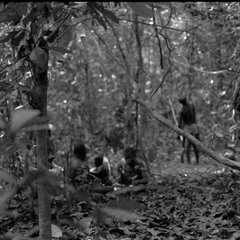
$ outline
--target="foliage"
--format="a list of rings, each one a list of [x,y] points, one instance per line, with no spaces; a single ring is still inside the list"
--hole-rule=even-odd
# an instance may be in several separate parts
[[[41,172],[32,178],[36,161],[35,149],[36,145],[34,131],[48,128],[47,120],[50,124],[57,152],[55,161],[60,165],[64,166],[71,156],[72,147],[75,142],[81,140],[87,144],[91,158],[100,152],[112,156],[114,166],[120,159],[118,150],[127,145],[137,145],[141,150],[141,157],[146,160],[150,159],[153,168],[161,161],[174,161],[179,154],[181,147],[176,140],[176,134],[162,126],[154,119],[137,103],[132,101],[136,97],[150,100],[157,112],[177,125],[177,113],[180,107],[177,99],[183,95],[188,95],[197,107],[199,125],[201,130],[201,142],[223,155],[229,149],[235,154],[239,153],[238,120],[233,120],[231,114],[233,95],[235,99],[234,106],[238,106],[238,91],[234,91],[234,84],[238,82],[239,64],[239,37],[238,20],[239,4],[232,2],[198,2],[194,3],[184,2],[140,2],[117,3],[113,2],[42,2],[10,2],[1,4],[0,15],[0,42],[2,50],[0,76],[0,101],[1,159],[2,171],[0,186],[5,185],[0,200],[0,213],[15,216],[16,211],[7,211],[5,201],[12,201],[16,195],[18,186],[14,181],[18,181],[29,189],[35,184],[46,184],[55,199],[65,200],[61,195],[64,191],[61,184],[62,179],[55,180],[54,175]],[[214,226],[229,226],[229,222],[220,222],[223,215],[231,218],[232,202],[214,203],[216,191],[211,189],[208,196],[204,196],[205,190],[202,186],[198,188],[180,179],[180,186],[166,179],[166,189],[149,192],[154,201],[149,203],[149,211],[161,204],[163,211],[150,213],[150,217],[145,221],[141,218],[141,226],[136,223],[130,231],[127,227],[120,229],[114,221],[109,221],[109,235],[142,233],[142,237],[166,236],[170,239],[185,237],[204,238],[208,235],[219,239],[231,236],[237,238],[227,228],[218,233]],[[135,220],[138,216],[133,212],[119,207],[99,206],[93,196],[80,194],[67,185],[67,190],[78,198],[79,203],[72,219],[64,219],[61,223],[81,230],[94,231],[91,224],[96,220],[98,228],[109,216],[124,220]],[[39,103],[41,99],[37,90],[47,70],[49,80],[46,85],[48,89],[48,119],[41,116]],[[55,236],[59,237],[63,231],[58,225],[51,225]],[[82,214],[84,207],[94,211],[92,219]],[[211,205],[213,210],[199,210],[200,206]],[[111,197],[129,193],[127,189],[115,193]],[[106,237],[105,233],[98,229],[96,237]],[[174,208],[169,202],[176,199],[179,201]],[[139,201],[144,202],[147,195],[142,195]],[[162,228],[157,229],[156,222],[162,224]],[[236,186],[231,182],[227,187],[231,188]],[[238,198],[229,193],[232,200]],[[24,196],[28,199],[29,193],[24,192]],[[185,220],[183,227],[179,229],[180,224]],[[40,78],[35,80],[36,72]],[[223,207],[227,204],[229,212]],[[217,208],[220,215],[214,213]],[[193,227],[191,221],[197,223]],[[211,220],[212,224],[205,224]],[[20,106],[24,108],[15,110]]]
[[[171,9],[169,4],[163,5],[156,12],[156,21],[162,24],[157,26],[161,37],[162,53],[158,50],[158,43],[151,37],[155,34],[154,28],[150,25],[151,19],[139,19],[143,33],[140,38],[143,44],[144,71],[143,75],[145,91],[149,97],[158,86],[159,80],[163,79],[169,67],[172,66],[171,70],[167,75],[162,86],[152,97],[152,101],[161,114],[174,121],[170,101],[172,104],[175,115],[179,110],[180,106],[176,100],[183,92],[190,95],[196,105],[197,109],[202,141],[209,145],[219,132],[225,137],[219,140],[227,147],[231,144],[233,124],[230,113],[233,89],[232,80],[237,75],[225,65],[223,59],[221,65],[215,66],[216,54],[207,51],[217,40],[213,31],[215,22],[223,21],[218,18],[210,23],[209,19],[212,15],[212,11],[208,10],[208,4],[189,4],[174,3]],[[125,20],[124,24],[112,25],[116,30],[117,37],[110,29],[105,30],[86,24],[77,26],[78,32],[71,44],[71,48],[74,49],[75,55],[66,55],[61,57],[62,71],[53,72],[53,79],[60,79],[49,85],[51,90],[49,111],[53,112],[57,102],[59,115],[52,116],[53,122],[57,123],[56,119],[64,118],[63,122],[69,122],[73,128],[66,129],[61,122],[56,128],[57,145],[69,147],[68,132],[70,131],[74,139],[82,138],[86,142],[93,140],[97,143],[103,134],[109,136],[111,131],[115,131],[114,127],[118,124],[115,114],[120,107],[123,111],[121,123],[127,131],[123,131],[124,136],[123,143],[128,143],[127,137],[131,131],[135,131],[135,124],[134,120],[135,108],[128,96],[127,88],[131,86],[128,81],[134,79],[137,65],[137,47],[132,24],[133,15],[129,10],[128,6],[124,5],[120,8],[115,10],[117,16]],[[154,139],[153,143],[158,149],[159,158],[163,153],[160,149],[164,149],[164,158],[172,159],[175,154],[173,150],[179,144],[175,141],[170,141],[176,137],[172,132],[168,131],[150,118],[151,123],[148,137]],[[233,44],[228,40],[223,40],[227,33],[233,26],[227,23],[222,30],[222,41],[225,45],[221,45],[222,58],[231,55],[229,46]],[[236,7],[223,3],[216,4],[216,9],[229,8],[229,13],[224,13],[226,18],[234,13]],[[162,54],[165,65],[162,71],[158,60]],[[197,10],[207,17],[202,19],[193,11]],[[237,62],[237,55],[232,55],[233,67]],[[221,151],[222,147],[214,144],[211,148]],[[61,90],[69,89],[70,96]],[[63,134],[67,137],[62,140],[58,136]],[[126,71],[128,67],[133,74],[129,75]],[[168,24],[161,30],[164,23]],[[205,39],[200,39],[200,36],[205,36]],[[209,37],[204,33],[206,30]],[[211,38],[211,42],[206,41]],[[147,150],[149,147],[146,142]]]

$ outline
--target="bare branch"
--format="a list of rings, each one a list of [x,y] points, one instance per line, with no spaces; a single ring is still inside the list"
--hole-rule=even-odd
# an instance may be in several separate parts
[[[158,85],[151,95],[150,97],[150,101],[152,98],[163,84],[172,67],[172,65],[171,65],[165,74],[162,80]]]
[[[178,64],[182,65],[189,68],[192,67],[192,69],[193,69],[198,72],[209,74],[219,74],[224,73],[229,71],[236,72],[230,69],[219,70],[215,71],[216,70],[210,71],[209,71],[197,68],[198,67],[191,66],[185,63],[177,61],[176,59],[171,57],[170,59],[174,62]]]
[[[240,42],[240,38],[238,41],[235,48],[234,49],[233,53],[228,57],[223,58],[220,56],[211,51],[203,40],[201,40],[199,36],[196,36],[196,32],[195,34],[192,34],[192,36],[195,40],[195,41],[199,43],[204,47],[205,47],[210,54],[219,59],[225,60],[229,60],[235,56],[237,51],[239,47]]]
[[[167,98],[168,96],[168,100],[171,110],[175,125],[178,125],[177,117],[176,116],[173,105],[171,97],[170,97],[168,93]]]
[[[121,67],[125,70],[126,70],[125,66],[118,60],[120,59],[115,58],[108,46],[106,42],[104,40],[97,32],[94,28],[92,28],[87,25],[84,25],[87,27],[94,32],[94,33],[103,44],[104,45],[107,52],[110,57]]]
[[[156,24],[157,27],[161,28],[165,28],[171,30],[182,32],[184,32],[187,30],[183,29],[179,29],[170,27],[166,27]],[[152,27],[152,23],[149,23],[141,21],[137,21],[137,23],[144,25],[146,25]],[[134,23],[136,21],[127,19],[119,18],[119,21],[123,21],[130,22]]]
[[[158,31],[156,24],[156,22],[155,13],[154,8],[152,3],[153,20],[153,25],[155,33],[155,37],[157,38],[159,51],[160,57],[160,66],[162,70],[164,68],[163,63],[163,57],[162,50],[161,41],[159,36]],[[162,29],[163,31],[163,28]]]
[[[116,42],[117,44],[122,57],[124,64],[129,75],[130,76],[131,76],[131,72],[128,64],[127,59],[124,53],[123,48],[122,48],[117,34],[114,28],[110,22],[109,22],[107,18],[105,18],[105,19],[111,28],[116,40]]]

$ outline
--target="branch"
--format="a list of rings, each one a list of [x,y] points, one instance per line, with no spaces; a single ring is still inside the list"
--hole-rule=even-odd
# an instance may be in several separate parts
[[[137,102],[141,105],[145,107],[153,117],[171,129],[184,137],[185,137],[199,148],[202,152],[206,154],[212,158],[216,161],[222,164],[230,167],[237,170],[240,170],[240,163],[238,162],[236,162],[224,157],[205,146],[205,145],[190,134],[185,131],[184,131],[173,124],[157,112],[153,107],[153,105],[146,102],[141,99],[134,99],[133,101]]]
[[[128,64],[126,56],[122,47],[121,46],[118,35],[116,31],[112,25],[108,20],[106,17],[105,20],[109,25],[112,30],[114,36],[116,40],[117,45],[119,49],[121,55],[125,66],[129,76],[131,76],[131,72]]]
[[[205,48],[206,48],[209,53],[213,56],[219,59],[225,60],[229,60],[235,56],[237,52],[240,42],[240,38],[238,41],[235,48],[234,47],[233,53],[229,56],[223,58],[220,56],[216,54],[212,51],[211,51],[207,45],[204,40],[202,40],[200,36],[199,36],[195,33],[191,35],[193,39]]]
[[[155,26],[162,28],[164,28],[176,31],[182,32],[186,32],[186,30],[184,29],[179,29],[171,27],[166,27],[158,24]],[[121,18],[119,18],[119,21],[122,21],[135,23],[135,21],[133,20]],[[138,21],[137,23],[144,25],[146,25],[152,27],[152,23],[142,22],[144,21]]]
[[[158,85],[151,95],[150,98],[151,100],[152,98],[163,84],[172,67],[172,65],[171,65],[165,74],[162,80]]]
[[[115,58],[112,53],[112,52],[109,48],[107,44],[104,40],[97,32],[94,28],[91,27],[86,24],[87,25],[83,25],[86,27],[90,29],[90,30],[94,32],[94,33],[103,44],[104,45],[107,52],[110,57],[123,69],[126,70],[126,67],[118,60],[120,59]]]
[[[167,96],[168,98],[168,100],[171,110],[175,125],[177,126],[178,124],[177,118],[173,107],[172,101],[169,95]]]
[[[118,34],[111,23],[110,22],[105,16],[104,18],[105,20],[108,24],[112,30],[114,37],[115,37],[118,48],[123,61],[126,68],[127,73],[128,77],[127,80],[130,86],[129,85],[129,90],[127,90],[127,94],[128,94],[130,100],[130,95],[133,90],[134,87],[137,87],[137,85],[132,78],[131,69],[128,63],[127,58],[121,45]]]
[[[159,51],[160,57],[160,66],[162,70],[164,68],[163,63],[163,57],[162,50],[161,41],[159,36],[158,31],[156,24],[155,12],[154,11],[153,4],[152,4],[153,20],[153,25],[155,33],[155,35],[157,38]],[[163,31],[163,28],[162,29]]]
[[[199,68],[192,66],[192,68],[193,69],[197,72],[199,72],[207,74],[219,74],[224,73],[229,71],[232,72],[236,72],[236,71],[228,69],[219,70],[215,70],[211,71],[203,70]],[[183,62],[183,61],[181,62],[172,57],[169,58],[174,62],[178,64],[186,67],[189,68],[191,67],[189,64]]]

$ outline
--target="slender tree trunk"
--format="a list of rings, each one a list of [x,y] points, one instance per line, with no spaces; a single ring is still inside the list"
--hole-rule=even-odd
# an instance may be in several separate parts
[[[47,62],[44,62],[45,66],[41,69],[37,66],[33,64],[33,78],[34,84],[33,91],[34,95],[31,99],[31,104],[34,109],[40,110],[41,116],[45,118],[47,123],[47,98],[48,80],[48,76],[47,74],[48,70],[47,66],[49,53],[46,47],[45,47],[47,43],[43,41],[44,47],[40,48],[45,52],[46,56],[45,61]],[[52,235],[51,232],[51,215],[50,196],[47,190],[48,186],[47,185],[39,184],[38,187],[38,197],[39,219],[39,239],[44,240],[50,240]],[[48,154],[47,137],[48,137],[47,133],[48,129],[43,129],[41,130],[37,130],[36,135],[36,143],[37,167],[39,171],[48,171],[49,168],[48,163]],[[41,53],[44,54],[44,52]]]
[[[147,143],[149,142],[150,132],[147,130],[149,129],[148,122],[147,110],[142,106],[139,106],[137,102],[136,103],[136,146],[139,145],[143,157],[147,167],[147,170],[150,174],[150,165],[149,160],[145,154],[145,150],[143,146],[143,142],[145,143],[144,145],[148,145]],[[135,33],[137,42],[138,60],[138,67],[136,75],[136,83],[140,88],[140,92],[141,98],[145,99],[146,96],[145,91],[145,80],[143,74],[144,70],[144,66],[142,53],[141,34],[142,33],[139,28],[138,21],[137,22],[138,18],[136,15],[135,29]],[[138,122],[138,116],[140,115],[141,117],[140,122],[141,124],[139,129]],[[139,110],[140,110],[140,114],[139,115]]]
[[[87,62],[85,65],[86,81],[86,88],[88,99],[88,103],[89,119],[89,129],[91,134],[93,134],[93,120],[92,103],[91,94],[90,77],[89,65]]]
[[[45,185],[39,184],[38,189],[38,193],[39,215],[39,235],[40,239],[51,239],[51,214],[50,197]],[[36,85],[35,90],[39,97],[39,109],[41,112],[41,114],[47,118],[47,92],[48,84],[47,69],[45,72],[38,74],[37,72],[35,79]],[[48,168],[47,135],[47,129],[42,130],[38,130],[36,135],[37,153],[37,160],[38,158],[37,165],[39,170],[43,169],[41,168],[42,164]]]

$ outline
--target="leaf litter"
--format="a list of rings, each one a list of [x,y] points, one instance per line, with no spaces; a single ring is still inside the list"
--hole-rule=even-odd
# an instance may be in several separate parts
[[[101,194],[96,195],[92,198],[87,195],[89,201],[79,203],[75,208],[69,210],[65,201],[61,200],[61,206],[53,205],[52,208],[55,216],[52,216],[54,229],[54,237],[58,239],[120,239],[125,240],[130,239],[141,240],[148,239],[152,240],[163,239],[177,240],[180,239],[240,239],[240,231],[239,227],[240,221],[240,178],[238,173],[229,169],[221,170],[218,168],[212,168],[204,164],[196,167],[196,165],[179,164],[176,172],[171,167],[168,174],[166,172],[152,182],[147,189],[142,189],[138,192],[125,191],[118,195],[101,196]],[[30,208],[26,208],[25,213],[16,217],[8,216],[0,218],[0,235],[7,237],[12,233],[15,237],[21,238],[21,236],[29,237],[28,234],[33,227],[37,225],[37,215],[35,218],[28,212]],[[87,202],[91,202],[87,208]]]

